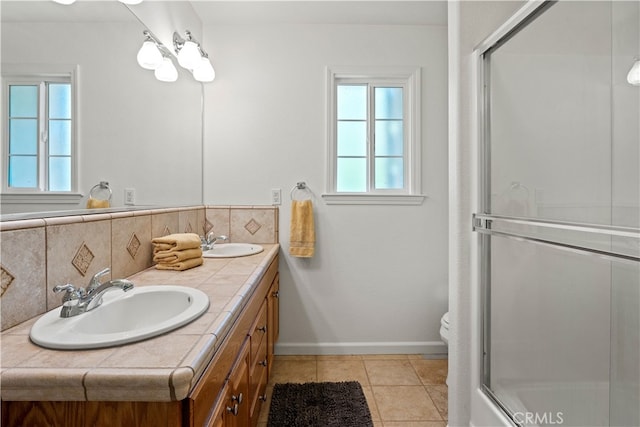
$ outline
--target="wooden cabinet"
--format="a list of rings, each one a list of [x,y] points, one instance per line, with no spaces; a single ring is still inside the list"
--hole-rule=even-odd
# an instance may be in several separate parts
[[[70,427],[128,425],[139,427],[243,427],[256,426],[262,404],[266,397],[265,393],[273,358],[274,343],[277,338],[279,313],[277,296],[279,287],[278,276],[278,255],[271,263],[218,349],[186,399],[181,401],[161,402],[96,402],[2,401],[1,420],[0,425],[7,427],[30,425],[41,425]]]
[[[268,376],[268,361],[269,357],[267,353],[267,336],[269,328],[267,308],[268,308],[267,300],[265,299],[254,324],[250,330],[249,339],[251,349],[250,370],[249,380],[251,401],[250,410],[251,422],[252,427],[256,425],[262,403],[265,399],[264,395]]]
[[[276,335],[269,331],[278,331],[278,325],[274,323],[279,317],[277,299],[279,285],[277,268],[279,263],[277,256],[269,268],[216,355],[192,391],[189,397],[188,421],[186,425],[190,427],[209,426],[239,427],[256,426],[262,405],[266,398],[266,392]]]
[[[268,323],[269,327],[267,335],[267,349],[269,357],[268,360],[268,366],[269,372],[271,372],[272,366],[275,343],[277,342],[279,335],[279,298],[280,294],[279,281],[279,275],[277,272],[271,284],[271,287],[267,295],[267,305]]]

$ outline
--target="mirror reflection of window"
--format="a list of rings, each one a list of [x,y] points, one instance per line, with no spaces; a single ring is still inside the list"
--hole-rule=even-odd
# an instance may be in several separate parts
[[[6,120],[8,126],[7,175],[4,179],[8,189],[63,192],[72,190],[72,161],[74,144],[72,127],[73,123],[72,110],[72,87],[69,78],[46,79],[36,80],[25,77],[18,83],[9,83],[7,88],[8,98],[8,116]]]

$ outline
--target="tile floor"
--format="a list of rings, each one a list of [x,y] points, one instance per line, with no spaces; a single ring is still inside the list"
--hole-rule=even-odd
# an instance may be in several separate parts
[[[445,427],[447,423],[447,387],[445,383],[447,372],[447,360],[428,360],[419,355],[352,355],[348,356],[276,356],[267,393],[270,399],[274,384],[290,382],[295,383],[331,381],[360,381],[367,399],[375,427]],[[269,407],[268,401],[260,413],[258,427],[266,427]]]

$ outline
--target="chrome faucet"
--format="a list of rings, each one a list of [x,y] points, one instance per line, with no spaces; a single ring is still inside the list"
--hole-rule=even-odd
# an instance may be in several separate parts
[[[213,232],[209,232],[206,236],[207,237],[203,236],[201,238],[201,248],[203,251],[212,249],[218,240],[227,241],[228,241],[228,237],[225,235],[215,236]]]
[[[134,288],[134,284],[126,279],[116,279],[101,283],[100,278],[110,272],[110,268],[106,268],[92,276],[86,290],[83,288],[77,288],[71,284],[54,286],[53,291],[57,293],[64,291],[63,300],[63,304],[60,317],[65,318],[71,317],[93,310],[102,304],[102,296],[108,291],[114,289],[120,289],[126,292]]]

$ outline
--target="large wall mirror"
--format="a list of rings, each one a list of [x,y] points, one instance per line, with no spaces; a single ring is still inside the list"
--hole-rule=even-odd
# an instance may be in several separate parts
[[[6,115],[7,99],[4,87],[5,77],[23,72],[44,72],[70,67],[77,71],[77,135],[78,193],[84,195],[72,204],[59,204],[55,202],[25,199],[18,203],[9,201],[8,192],[3,190],[1,212],[4,218],[9,214],[84,209],[90,189],[102,181],[108,181],[112,190],[111,207],[124,207],[126,189],[135,189],[135,206],[168,206],[202,204],[202,85],[194,80],[188,72],[179,68],[179,80],[171,83],[157,81],[152,71],[143,69],[137,64],[136,55],[144,39],[145,24],[122,3],[114,1],[82,1],[66,6],[50,1],[4,1],[0,4],[2,53],[3,99],[2,113]],[[1,144],[8,144],[4,132]],[[2,173],[6,173],[6,162],[3,162]]]

